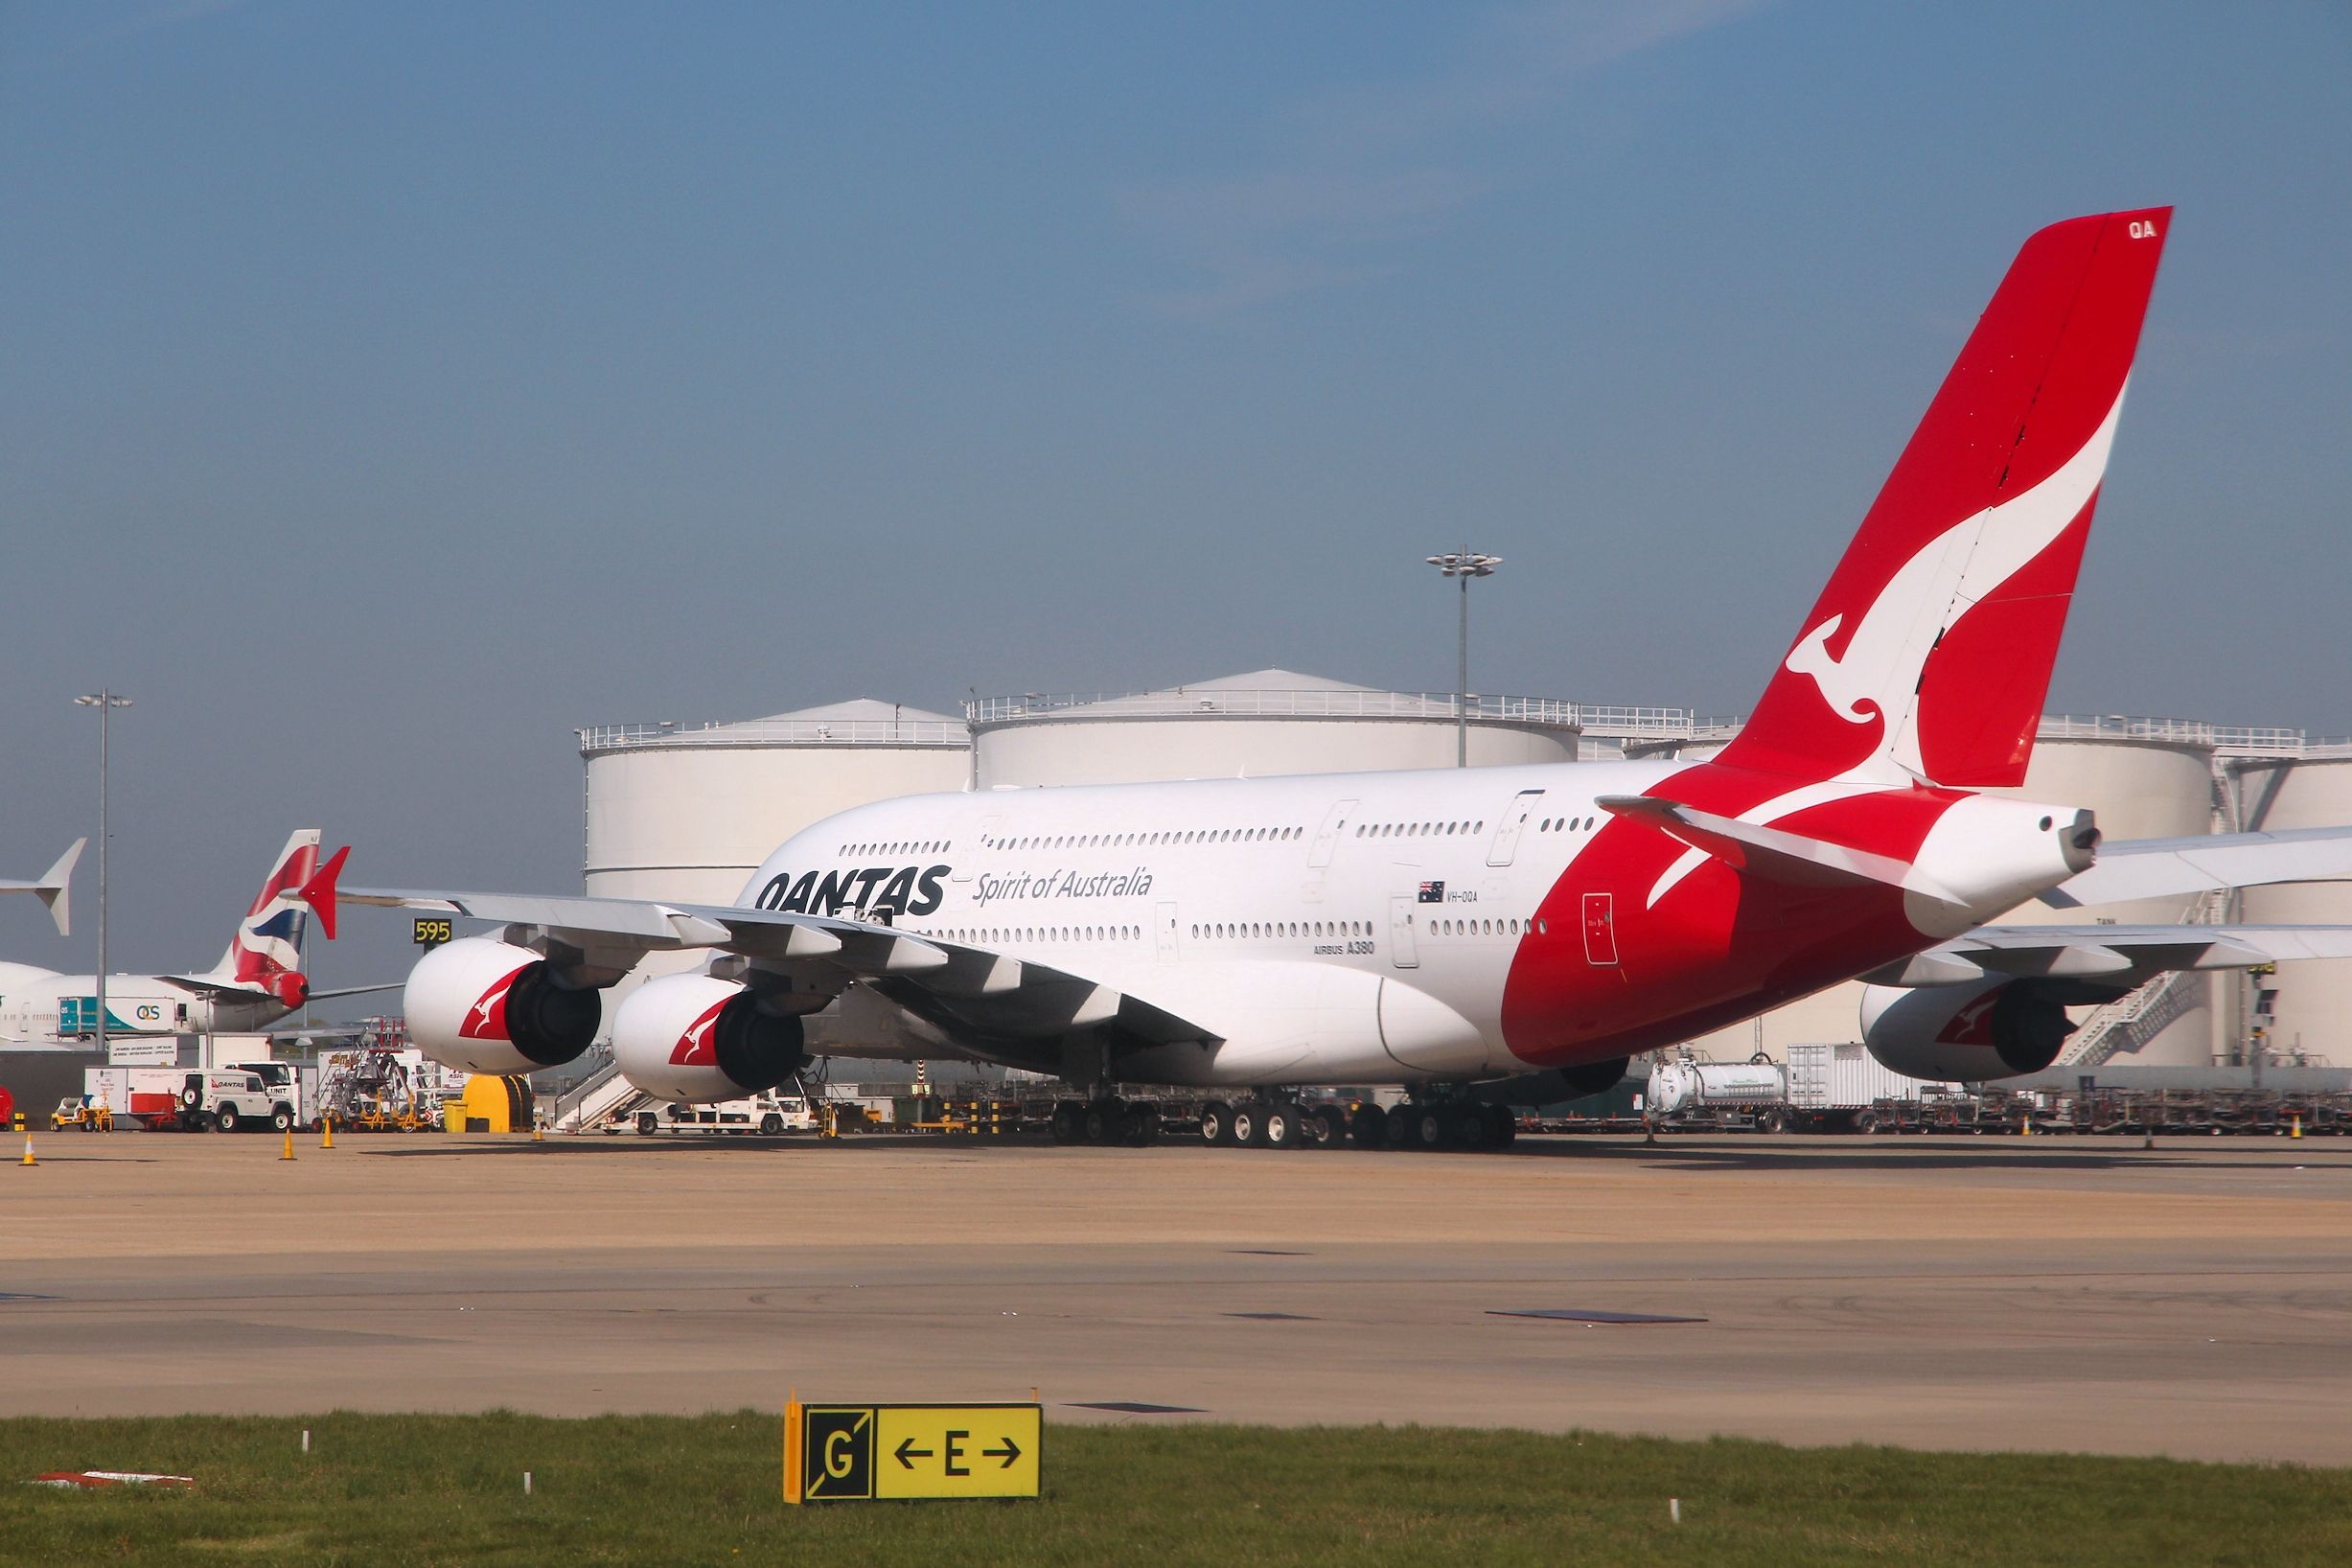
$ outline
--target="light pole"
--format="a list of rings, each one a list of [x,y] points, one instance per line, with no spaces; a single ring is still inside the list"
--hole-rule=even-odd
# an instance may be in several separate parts
[[[1465,546],[1464,551],[1428,557],[1427,564],[1438,566],[1443,577],[1459,579],[1461,585],[1457,708],[1458,729],[1458,767],[1466,768],[1466,706],[1468,699],[1467,655],[1468,604],[1467,591],[1471,579],[1491,576],[1503,558],[1469,551]]]
[[[106,1014],[107,941],[109,732],[111,710],[133,705],[128,698],[102,689],[101,693],[79,696],[73,700],[77,705],[97,707],[101,716],[101,816],[98,865],[98,932],[94,1003],[96,1011],[96,1047],[103,1057],[107,1051]]]

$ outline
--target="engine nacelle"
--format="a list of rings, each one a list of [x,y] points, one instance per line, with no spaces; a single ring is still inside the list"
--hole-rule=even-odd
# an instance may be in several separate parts
[[[805,1062],[803,1023],[799,1016],[769,1010],[756,993],[740,983],[687,973],[648,980],[622,1001],[615,1014],[612,1042],[616,1065],[623,1075],[642,1091],[665,1100],[705,1102],[730,1099],[776,1086],[791,1077]]]
[[[472,1072],[496,1074],[526,1073],[575,1060],[593,1040],[602,1019],[602,992],[565,984],[552,973],[544,959],[528,949],[483,937],[465,937],[435,948],[417,963],[404,985],[404,1005],[410,1041],[436,1061]]]
[[[1927,1080],[1970,1082],[2033,1073],[2052,1065],[2075,1026],[2066,1017],[2064,982],[1993,978],[1957,985],[1912,988],[1867,985],[1860,1011],[1866,1046],[1875,1058],[1897,1072]]]

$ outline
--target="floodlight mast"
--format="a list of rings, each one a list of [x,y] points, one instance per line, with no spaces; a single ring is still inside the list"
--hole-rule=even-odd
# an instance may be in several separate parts
[[[110,711],[133,705],[129,698],[103,689],[99,693],[78,696],[73,700],[76,705],[98,708],[101,718],[101,812],[98,865],[98,917],[97,958],[93,1003],[95,1007],[95,1046],[103,1058],[107,1052],[106,1008],[109,760]]]
[[[1490,576],[1503,562],[1500,557],[1472,552],[1465,547],[1464,551],[1427,557],[1426,564],[1439,567],[1442,577],[1459,579],[1461,587],[1458,645],[1457,727],[1458,731],[1457,768],[1466,768],[1466,732],[1468,691],[1467,656],[1468,616],[1468,588],[1471,579]]]

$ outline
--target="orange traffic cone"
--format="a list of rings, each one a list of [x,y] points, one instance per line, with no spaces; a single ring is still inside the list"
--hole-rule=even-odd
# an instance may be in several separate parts
[[[292,1135],[292,1131],[289,1125],[286,1132],[282,1153],[279,1159],[283,1162],[289,1162],[295,1159]]]
[[[321,1118],[322,1137],[320,1145],[321,1149],[330,1149],[334,1148],[332,1133],[332,1116],[328,1115]]]
[[[30,1167],[37,1164],[35,1153],[33,1138],[29,1132],[26,1137],[21,1164],[24,1166]]]

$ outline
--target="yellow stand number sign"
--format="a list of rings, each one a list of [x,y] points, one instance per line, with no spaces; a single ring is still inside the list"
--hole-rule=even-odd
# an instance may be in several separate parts
[[[1039,1497],[1042,1406],[1036,1403],[960,1405],[898,1404],[877,1405],[804,1404],[795,1398],[786,1408],[782,1495],[787,1503],[957,1498]]]

